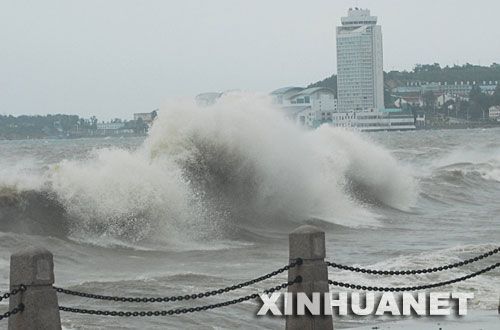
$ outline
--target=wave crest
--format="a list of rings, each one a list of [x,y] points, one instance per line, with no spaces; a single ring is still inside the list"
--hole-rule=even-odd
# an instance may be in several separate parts
[[[72,235],[110,237],[136,241],[157,240],[170,243],[188,238],[212,238],[217,237],[241,239],[242,235],[252,235],[266,228],[289,228],[306,219],[313,218],[349,226],[372,225],[377,223],[371,202],[405,210],[413,206],[417,195],[417,185],[410,170],[400,165],[387,150],[356,133],[323,125],[316,131],[306,131],[297,127],[278,110],[273,108],[267,97],[245,93],[232,93],[221,98],[217,104],[203,109],[190,102],[171,103],[162,108],[149,136],[138,150],[130,151],[113,148],[95,150],[85,161],[66,160],[51,168],[46,175],[48,184],[70,218]]]

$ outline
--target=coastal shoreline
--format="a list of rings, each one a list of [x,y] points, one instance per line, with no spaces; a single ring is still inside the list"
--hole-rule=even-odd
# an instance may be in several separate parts
[[[92,139],[101,139],[112,138],[116,139],[129,138],[136,138],[147,137],[149,134],[131,134],[129,135],[95,135],[83,136],[61,137],[48,137],[26,138],[17,138],[13,139],[0,137],[0,141],[26,141],[45,140],[49,141],[54,140],[69,140]],[[447,130],[472,129],[491,129],[500,128],[500,123],[496,124],[487,125],[483,124],[473,125],[465,125],[457,124],[459,125],[439,126],[433,126],[419,127],[415,130],[400,130],[396,132],[427,131]],[[375,130],[373,131],[367,131],[368,133],[389,132],[386,130]]]

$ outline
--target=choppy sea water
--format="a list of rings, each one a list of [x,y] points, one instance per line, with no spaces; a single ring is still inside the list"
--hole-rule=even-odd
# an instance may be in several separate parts
[[[54,253],[57,285],[79,291],[101,294],[135,296],[170,296],[212,290],[254,278],[287,264],[287,233],[303,223],[312,223],[326,230],[328,259],[340,263],[382,269],[427,268],[456,262],[498,247],[500,235],[500,129],[448,130],[402,132],[356,133],[324,127],[314,132],[301,131],[277,114],[261,111],[256,119],[251,114],[254,104],[231,100],[213,109],[197,109],[186,106],[162,113],[148,138],[15,141],[0,141],[0,292],[7,291],[10,253],[31,244],[44,246]],[[62,313],[63,327],[71,329],[130,328],[218,328],[282,328],[285,320],[278,318],[256,318],[256,303],[246,303],[199,313],[171,317],[115,318]],[[60,305],[115,310],[158,310],[218,302],[246,295],[285,282],[286,273],[264,282],[206,300],[179,303],[129,304],[92,300],[60,295]],[[364,285],[403,286],[442,281],[466,275],[499,260],[494,256],[479,262],[441,273],[401,277],[358,275],[330,269],[330,278]],[[476,293],[470,308],[478,310],[497,310],[500,272],[496,270],[443,289]],[[345,317],[335,321],[340,327],[350,327],[374,320]],[[1,311],[7,307],[2,301]]]

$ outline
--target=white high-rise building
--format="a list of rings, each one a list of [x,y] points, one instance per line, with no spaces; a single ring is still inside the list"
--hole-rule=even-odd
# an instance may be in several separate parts
[[[337,74],[338,112],[357,111],[363,111],[375,109],[384,109],[383,60],[383,55],[381,26],[377,24],[377,16],[371,16],[369,10],[356,8],[348,10],[348,17],[341,17],[341,26],[337,26]]]

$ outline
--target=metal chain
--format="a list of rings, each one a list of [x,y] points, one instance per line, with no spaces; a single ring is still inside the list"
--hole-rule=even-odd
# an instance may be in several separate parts
[[[7,313],[1,314],[0,315],[0,320],[5,319],[19,312],[20,312],[24,311],[25,305],[21,303],[10,311],[5,312]]]
[[[129,317],[161,316],[166,316],[183,314],[204,311],[236,304],[253,299],[255,299],[259,296],[256,292],[252,294],[239,298],[219,303],[188,308],[181,308],[157,311],[142,311],[140,312],[136,311],[132,312],[128,311],[109,311],[85,309],[67,307],[59,306],[59,310],[68,312],[95,315]],[[283,289],[296,283],[300,283],[302,280],[302,276],[298,276],[293,280],[263,291],[267,294]]]
[[[7,299],[11,296],[13,296],[20,292],[22,292],[26,290],[26,286],[21,284],[18,289],[17,287],[10,292],[4,293],[4,294],[0,296],[0,301]]]
[[[354,272],[371,274],[382,275],[409,275],[427,273],[437,272],[446,270],[466,265],[475,262],[493,255],[500,252],[500,248],[497,248],[478,256],[456,263],[438,267],[424,269],[412,270],[377,270],[361,268],[349,266],[344,265],[331,262],[326,262],[328,266],[335,268]]]
[[[336,286],[359,290],[370,291],[384,291],[388,292],[415,291],[423,290],[438,287],[447,285],[455,283],[469,279],[487,272],[496,268],[500,266],[500,262],[499,262],[469,275],[454,279],[442,282],[439,282],[431,284],[418,286],[404,287],[383,287],[369,286],[365,286],[335,281],[329,280],[329,284]]]
[[[121,302],[149,303],[160,302],[171,302],[198,299],[221,294],[242,288],[265,280],[275,276],[296,266],[302,264],[302,259],[299,258],[289,264],[277,270],[262,276],[258,278],[231,286],[216,290],[209,291],[201,293],[166,297],[130,297],[110,296],[93,294],[74,291],[57,287],[53,287],[57,292],[82,297],[94,299]]]

